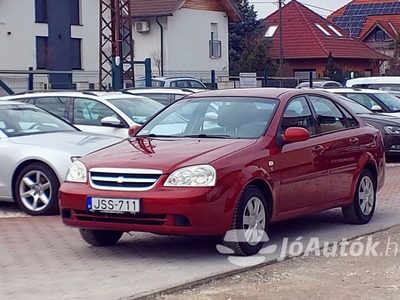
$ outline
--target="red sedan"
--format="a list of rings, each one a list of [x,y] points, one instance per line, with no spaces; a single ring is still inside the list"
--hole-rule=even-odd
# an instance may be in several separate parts
[[[133,137],[88,155],[72,163],[59,193],[62,220],[67,225],[77,227],[85,241],[96,246],[108,246],[117,243],[124,232],[137,231],[176,235],[222,235],[232,231],[234,235],[224,241],[237,255],[252,255],[260,250],[269,223],[338,207],[342,208],[344,219],[350,223],[365,224],[372,218],[376,203],[376,194],[384,183],[384,147],[380,131],[366,124],[336,96],[326,92],[313,90],[257,88],[207,91],[193,94],[170,105],[153,117],[141,128],[137,128]]]

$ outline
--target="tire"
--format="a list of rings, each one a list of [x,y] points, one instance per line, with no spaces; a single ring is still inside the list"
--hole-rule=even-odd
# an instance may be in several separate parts
[[[42,163],[31,163],[23,168],[16,177],[14,194],[16,202],[23,211],[30,215],[50,215],[59,213],[58,202],[58,192],[60,185],[60,183],[57,177],[51,168]]]
[[[352,204],[348,206],[342,208],[342,212],[346,221],[347,222],[353,224],[364,224],[368,223],[371,219],[374,213],[376,204],[376,183],[370,171],[365,168],[361,173],[359,179],[357,183],[356,189]]]
[[[115,245],[120,239],[122,236],[123,232],[119,231],[101,230],[79,229],[80,234],[84,241],[93,246],[101,246],[103,247]]]
[[[264,242],[268,240],[266,233],[268,225],[269,219],[267,206],[265,198],[262,192],[256,186],[248,186],[243,191],[236,206],[230,231],[225,236],[223,239],[223,244],[227,247],[234,251],[235,255],[245,256],[246,255],[254,255],[260,251]]]

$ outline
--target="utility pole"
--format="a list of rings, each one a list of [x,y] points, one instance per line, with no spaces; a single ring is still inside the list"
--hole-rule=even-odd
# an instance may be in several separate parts
[[[280,43],[279,48],[279,76],[283,76],[283,40],[282,17],[282,8],[283,0],[278,0],[279,4],[279,39]]]

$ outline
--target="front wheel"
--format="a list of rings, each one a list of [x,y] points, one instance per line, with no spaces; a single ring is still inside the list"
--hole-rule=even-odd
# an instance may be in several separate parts
[[[248,186],[242,193],[236,207],[233,218],[231,229],[225,236],[223,242],[225,246],[230,248],[237,255],[254,255],[260,251],[264,242],[268,240],[266,233],[268,222],[268,211],[265,198],[262,192],[255,186]]]
[[[60,184],[57,177],[51,168],[44,164],[40,163],[31,163],[23,168],[16,177],[14,194],[16,202],[23,211],[31,215],[49,215],[58,213],[58,191]]]
[[[365,224],[369,222],[373,215],[375,210],[376,202],[376,186],[375,181],[370,171],[365,168],[361,173],[360,177],[358,181],[355,193],[352,204],[348,206],[341,208],[345,219],[348,223],[357,224]]]
[[[101,230],[80,229],[79,232],[84,241],[91,245],[96,246],[110,246],[114,245],[119,241],[122,236],[123,232],[119,231]]]

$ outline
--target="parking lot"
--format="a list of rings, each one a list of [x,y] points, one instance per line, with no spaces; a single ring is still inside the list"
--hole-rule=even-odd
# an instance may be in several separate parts
[[[186,284],[195,281],[246,268],[253,263],[245,260],[235,261],[217,251],[216,246],[219,242],[219,238],[209,237],[173,237],[139,233],[125,234],[122,240],[115,247],[105,248],[90,247],[81,239],[77,230],[68,228],[62,224],[58,216],[46,217],[28,217],[19,211],[13,204],[0,203],[0,211],[0,265],[1,269],[0,276],[1,285],[0,294],[2,299],[131,299],[142,297],[151,293]],[[356,237],[387,228],[399,224],[400,203],[398,197],[400,190],[400,164],[388,164],[386,170],[386,184],[378,195],[378,204],[375,216],[369,224],[361,226],[344,224],[340,209],[270,225],[270,243],[277,245],[277,250],[269,254],[265,254],[260,262],[272,261],[280,258],[282,238],[295,239],[301,237],[303,244],[313,237],[317,237],[322,240],[332,242]]]

